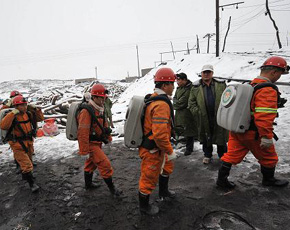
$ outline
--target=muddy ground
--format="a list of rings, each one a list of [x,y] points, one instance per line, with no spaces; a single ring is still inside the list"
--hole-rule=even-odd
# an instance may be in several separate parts
[[[137,151],[128,150],[122,143],[114,143],[110,149],[105,148],[115,170],[114,179],[116,185],[124,191],[124,197],[120,199],[112,198],[105,184],[96,173],[94,177],[96,182],[101,184],[101,188],[91,191],[84,190],[83,171],[83,165],[85,158],[74,153],[72,158],[42,163],[39,161],[34,173],[41,188],[38,194],[31,194],[27,184],[21,180],[21,176],[16,174],[16,170],[13,161],[0,167],[0,229],[96,229],[104,229],[108,230],[115,229],[207,229],[253,229],[238,217],[243,217],[246,221],[257,229],[265,230],[278,229],[290,229],[290,187],[280,189],[261,187],[261,177],[258,165],[253,163],[252,157],[232,169],[231,178],[237,185],[236,189],[230,192],[222,191],[216,188],[215,183],[219,162],[215,155],[214,161],[209,165],[202,165],[202,151],[195,151],[193,155],[179,157],[176,161],[175,170],[170,179],[170,187],[176,191],[178,196],[175,200],[159,202],[157,198],[158,188],[154,192],[151,201],[156,203],[161,209],[160,214],[155,217],[141,216],[138,209],[138,199],[137,195],[140,163]],[[222,212],[210,213],[217,210],[233,212],[240,216],[235,216]],[[276,174],[289,179],[290,173]],[[281,152],[282,157],[289,158],[286,152]],[[289,164],[290,160],[282,161]],[[208,228],[202,228],[203,223]]]

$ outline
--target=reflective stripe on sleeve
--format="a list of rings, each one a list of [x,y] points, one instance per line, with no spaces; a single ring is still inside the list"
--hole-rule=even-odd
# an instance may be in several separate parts
[[[273,108],[263,107],[256,107],[255,110],[255,112],[270,113],[277,113],[277,109]]]
[[[151,123],[158,124],[168,124],[168,122],[164,121],[165,122],[159,121],[154,121]]]
[[[152,117],[152,120],[170,120],[168,118],[158,117]]]

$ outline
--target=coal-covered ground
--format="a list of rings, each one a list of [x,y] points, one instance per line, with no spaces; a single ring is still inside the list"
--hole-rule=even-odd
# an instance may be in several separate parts
[[[207,229],[252,229],[249,224],[260,230],[289,229],[290,217],[290,186],[282,189],[265,187],[261,186],[261,176],[258,164],[253,164],[254,159],[251,157],[232,169],[230,179],[236,182],[237,186],[233,191],[223,191],[214,186],[220,161],[215,157],[212,163],[208,165],[202,165],[203,154],[199,149],[189,156],[182,155],[175,161],[175,169],[170,179],[170,188],[176,190],[177,196],[175,200],[158,201],[158,185],[151,197],[151,201],[160,207],[161,213],[154,217],[140,215],[138,205],[138,183],[140,172],[140,161],[137,150],[131,150],[125,147],[122,142],[117,142],[110,147],[104,146],[105,151],[110,159],[114,169],[114,180],[117,187],[123,190],[124,195],[121,199],[113,198],[110,194],[105,184],[98,174],[94,174],[94,181],[100,184],[100,188],[88,191],[84,189],[83,168],[85,157],[81,157],[76,154],[76,150],[71,149],[73,157],[56,160],[49,160],[44,163],[39,161],[34,173],[37,179],[37,183],[41,188],[37,194],[32,194],[27,185],[16,172],[15,164],[11,161],[0,168],[0,230],[13,229],[103,229],[109,230],[116,229]],[[284,163],[290,164],[286,152],[279,152],[284,158]],[[290,173],[276,174],[289,180]],[[289,143],[282,143],[281,146],[286,145]]]

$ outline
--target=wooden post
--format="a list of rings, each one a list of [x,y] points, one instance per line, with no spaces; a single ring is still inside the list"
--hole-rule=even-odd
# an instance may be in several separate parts
[[[267,13],[269,16],[270,20],[271,20],[276,31],[276,35],[278,43],[279,50],[280,49],[282,48],[282,46],[279,35],[279,30],[274,20],[271,15],[268,3],[268,0],[266,0],[266,7]]]
[[[226,39],[227,38],[230,27],[231,20],[231,16],[230,15],[229,19],[227,31],[225,35],[224,41],[223,48],[222,52],[224,52],[225,49]]]
[[[219,57],[219,0],[216,0],[216,57]]]
[[[139,79],[140,77],[140,67],[139,58],[138,45],[136,45],[137,55],[137,60],[138,74]]]
[[[175,57],[173,45],[171,41],[170,40],[172,51],[172,52],[174,60],[175,60]]]
[[[199,42],[198,34],[197,36],[196,34],[197,40],[197,53],[200,53]]]

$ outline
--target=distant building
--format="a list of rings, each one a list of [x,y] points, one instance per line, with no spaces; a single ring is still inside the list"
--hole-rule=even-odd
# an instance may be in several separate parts
[[[75,84],[84,83],[90,83],[97,80],[96,78],[83,78],[81,79],[75,79]]]
[[[133,77],[127,77],[125,78],[125,82],[130,83],[130,82],[134,82],[136,80],[140,78],[136,76]]]
[[[142,76],[143,77],[153,69],[154,68],[145,68],[147,69],[143,69],[141,70]]]

